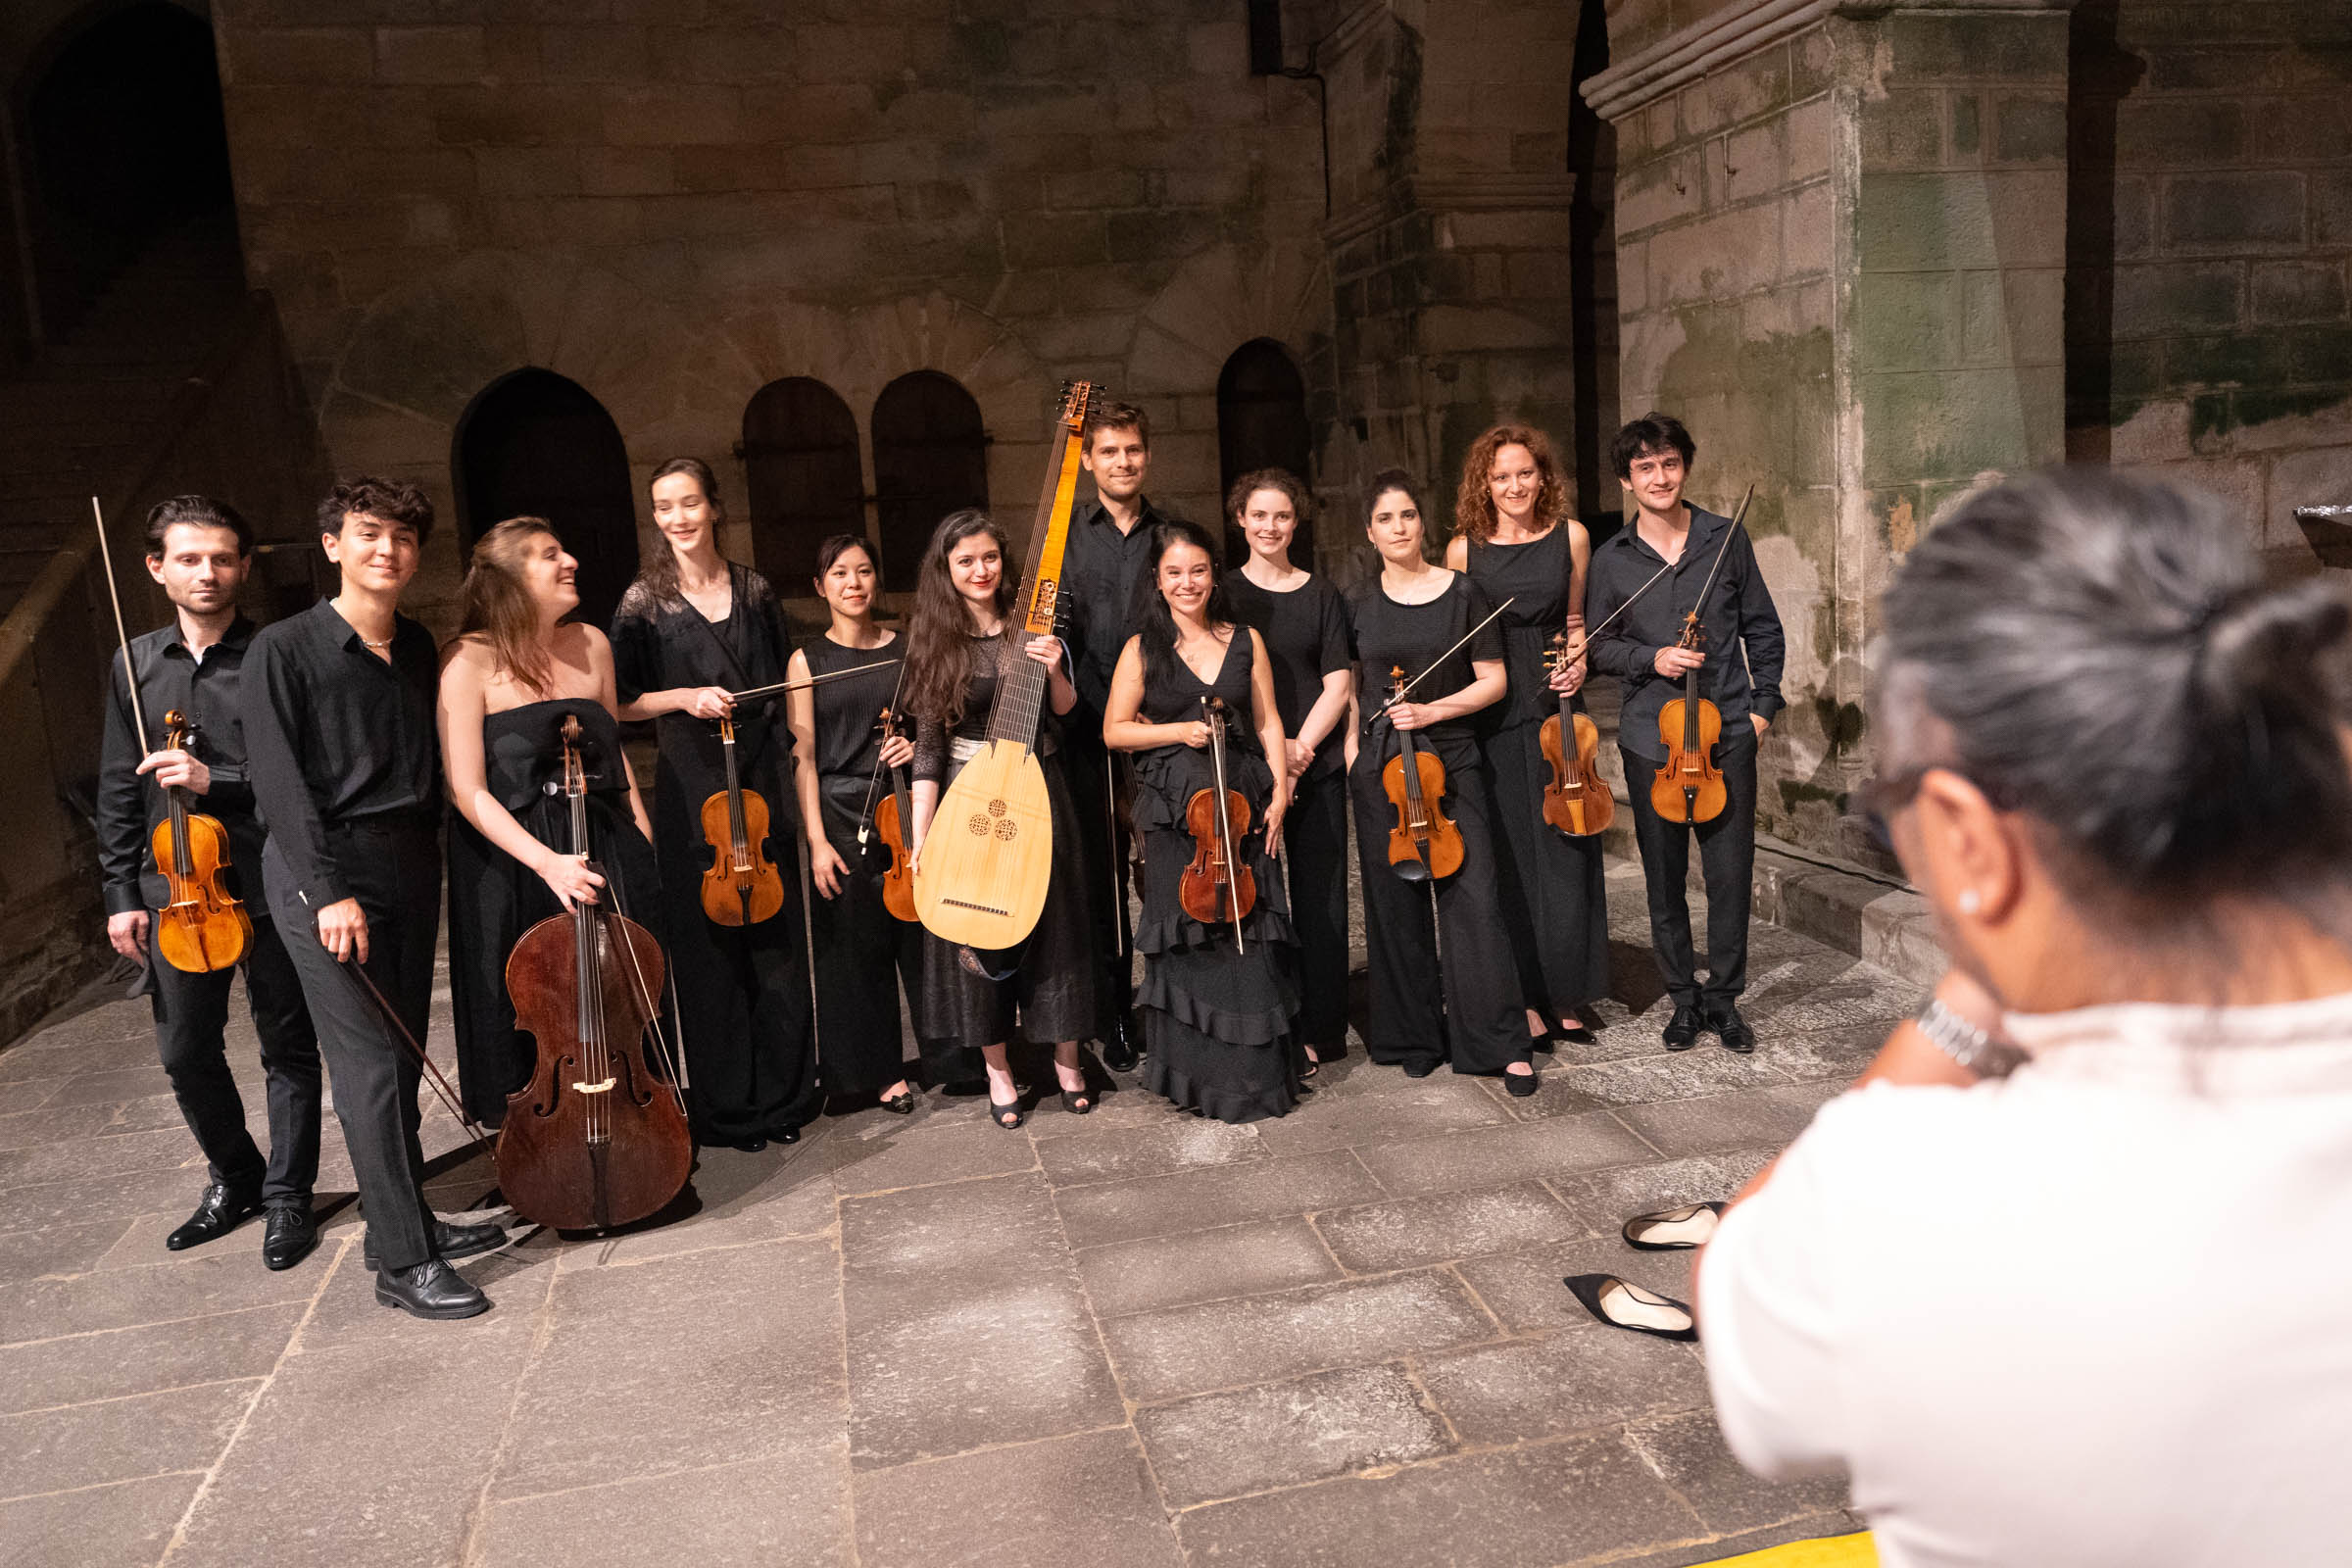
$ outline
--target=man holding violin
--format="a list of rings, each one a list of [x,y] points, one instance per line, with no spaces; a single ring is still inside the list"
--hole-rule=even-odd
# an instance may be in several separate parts
[[[239,708],[242,667],[255,627],[237,612],[237,595],[252,564],[253,534],[248,522],[225,503],[191,494],[164,500],[149,511],[145,566],[174,608],[173,621],[127,644],[137,682],[137,711],[153,724],[174,710],[188,719],[188,737],[178,749],[153,750],[161,735],[140,735],[122,660],[113,662],[106,695],[96,814],[109,941],[117,953],[141,964],[156,1022],[160,1057],[188,1129],[208,1160],[208,1183],[194,1214],[165,1239],[175,1251],[216,1240],[266,1207],[263,1256],[270,1270],[290,1268],[314,1248],[318,1234],[311,1200],[319,1159],[322,1074],[317,1040],[296,970],[260,896],[264,834],[248,776]],[[221,890],[242,900],[252,924],[242,962],[267,1084],[270,1149],[266,1159],[250,1133],[223,1044],[234,966],[190,973],[165,960],[156,943],[156,915],[172,897],[151,847],[169,814],[172,788],[223,827],[229,850]]]
[[[1654,412],[1624,425],[1612,442],[1611,459],[1630,504],[1627,525],[1592,553],[1585,613],[1596,633],[1591,651],[1592,667],[1624,682],[1619,738],[1644,874],[1654,953],[1675,1008],[1662,1036],[1667,1050],[1689,1050],[1702,1031],[1712,1031],[1731,1052],[1751,1053],[1756,1038],[1735,1004],[1745,983],[1760,739],[1784,705],[1780,690],[1785,645],[1783,628],[1750,541],[1736,520],[1688,504],[1682,497],[1696,446],[1679,419]],[[1659,717],[1669,701],[1682,697],[1694,670],[1697,695],[1720,713],[1721,737],[1710,759],[1723,779],[1725,805],[1711,819],[1667,820],[1652,800],[1651,783],[1669,756]],[[1686,890],[1691,833],[1697,836],[1708,905],[1708,978],[1697,982]],[[1696,647],[1685,637],[1695,611]]]

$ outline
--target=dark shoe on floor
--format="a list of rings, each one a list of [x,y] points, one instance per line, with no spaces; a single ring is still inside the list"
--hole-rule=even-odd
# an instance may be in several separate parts
[[[1735,1004],[1725,1004],[1710,1011],[1706,1026],[1717,1033],[1725,1049],[1740,1054],[1748,1054],[1754,1051],[1756,1043],[1754,1032],[1741,1015]]]
[[[887,1096],[879,1099],[878,1103],[882,1109],[897,1114],[909,1114],[914,1110],[917,1099],[917,1091],[910,1084],[897,1096]]]
[[[1539,1079],[1537,1073],[1515,1074],[1506,1071],[1503,1076],[1507,1091],[1512,1098],[1531,1098],[1537,1093]]]
[[[1670,1020],[1661,1032],[1665,1049],[1672,1051],[1685,1051],[1692,1048],[1705,1021],[1696,1006],[1677,1005]]]
[[[1563,1283],[1593,1317],[1608,1325],[1664,1339],[1689,1342],[1697,1340],[1694,1321],[1687,1304],[1648,1291],[1608,1274],[1590,1274],[1563,1278]]]
[[[266,1266],[274,1272],[290,1268],[314,1250],[318,1239],[318,1223],[310,1201],[307,1198],[297,1201],[270,1204],[268,1211],[262,1251]]]
[[[433,1220],[432,1243],[434,1254],[445,1260],[476,1255],[504,1246],[510,1238],[506,1227],[496,1222],[460,1225],[436,1215]],[[364,1239],[363,1263],[371,1272],[381,1267],[371,1229]]]
[[[1025,1123],[1026,1114],[1018,1098],[1011,1102],[998,1102],[992,1098],[990,1102],[991,1118],[997,1125],[1005,1130],[1016,1130]]]
[[[1133,1071],[1143,1055],[1134,1025],[1123,1015],[1115,1023],[1110,1037],[1101,1042],[1100,1057],[1105,1067],[1116,1072]]]
[[[1704,1201],[1636,1216],[1624,1224],[1621,1234],[1628,1245],[1638,1250],[1657,1251],[1696,1249],[1710,1240],[1726,1204],[1719,1201]]]
[[[795,1125],[771,1129],[767,1142],[787,1146],[797,1144],[801,1138],[801,1129]]]
[[[1435,1060],[1419,1060],[1402,1064],[1402,1070],[1405,1076],[1412,1079],[1424,1079],[1432,1075],[1440,1063]]]
[[[430,1258],[410,1268],[379,1271],[375,1280],[375,1296],[380,1304],[399,1308],[420,1318],[442,1320],[471,1317],[489,1309],[491,1303],[485,1295],[441,1258]]]
[[[226,1234],[262,1208],[259,1193],[236,1190],[221,1182],[213,1182],[207,1186],[194,1212],[187,1221],[169,1234],[165,1242],[168,1250],[180,1250],[205,1244]]]

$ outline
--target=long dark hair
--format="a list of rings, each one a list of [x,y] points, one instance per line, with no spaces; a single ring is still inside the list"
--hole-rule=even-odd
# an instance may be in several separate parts
[[[662,537],[660,547],[646,558],[632,587],[640,586],[662,605],[676,605],[680,600],[676,556],[665,535]],[[724,520],[725,514],[714,473],[709,465],[699,458],[684,456],[665,461],[654,470],[648,481],[649,497],[653,486],[663,478],[683,473],[696,478],[712,517],[714,549],[716,545],[716,525]]]
[[[1147,685],[1171,681],[1181,665],[1174,615],[1156,582],[1160,563],[1170,548],[1190,544],[1208,557],[1213,584],[1203,607],[1203,618],[1212,632],[1221,630],[1230,636],[1235,633],[1236,619],[1226,594],[1210,536],[1198,525],[1182,520],[1164,520],[1154,526],[1150,543],[1148,571],[1139,580],[1138,601],[1131,611],[1130,622],[1138,627]]]
[[[479,635],[489,647],[496,666],[541,697],[547,697],[551,671],[547,653],[538,636],[540,611],[522,577],[522,567],[534,540],[560,537],[546,518],[527,515],[502,520],[476,540],[462,589],[463,614],[456,641]]]
[[[2321,577],[2269,588],[2242,527],[2208,500],[2149,479],[2077,468],[2014,481],[1975,496],[1911,550],[1886,595],[1872,705],[1883,777],[1913,776],[1930,765],[1953,769],[2028,819],[2068,895],[2156,941],[2184,940],[2207,950],[2215,905],[2237,900],[2287,906],[2336,942],[2352,945],[2352,779],[2340,728],[2352,710],[2352,607],[2338,586]]]
[[[935,530],[924,554],[908,626],[904,702],[908,711],[953,727],[961,720],[974,649],[970,616],[950,573],[949,559],[957,544],[983,532],[997,543],[1004,565],[995,595],[995,608],[1010,633],[1019,589],[1020,565],[1010,555],[1005,534],[983,510],[961,509],[945,516]],[[997,653],[1001,662],[1005,656],[1006,639],[1000,639]]]

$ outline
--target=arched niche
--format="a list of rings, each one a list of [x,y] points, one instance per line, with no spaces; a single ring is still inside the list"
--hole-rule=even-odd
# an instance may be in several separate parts
[[[613,420],[598,400],[575,381],[535,367],[502,376],[477,395],[457,425],[453,464],[462,546],[468,554],[478,535],[510,516],[536,515],[547,518],[579,564],[576,585],[581,600],[575,617],[604,628],[639,566],[636,508],[625,446]]]
[[[987,444],[979,405],[956,379],[935,370],[923,369],[903,374],[886,385],[876,400],[871,424],[874,458],[878,534],[886,582],[896,588],[912,589],[929,537],[943,515],[965,507],[988,507]]]
[[[1266,466],[1285,468],[1303,482],[1309,482],[1312,434],[1306,412],[1304,379],[1286,348],[1272,339],[1260,338],[1242,345],[1226,362],[1218,377],[1217,398],[1221,496],[1244,474]],[[1310,521],[1301,517],[1291,557],[1302,564],[1314,560]],[[1246,549],[1230,517],[1224,519],[1228,560],[1246,560]]]
[[[747,404],[743,417],[742,453],[748,474],[748,508],[756,565],[781,595],[809,595],[816,549],[826,537],[839,533],[865,534],[865,499],[858,428],[848,404],[823,382],[808,376],[791,376],[766,383]],[[910,579],[891,582],[893,588],[911,589]]]

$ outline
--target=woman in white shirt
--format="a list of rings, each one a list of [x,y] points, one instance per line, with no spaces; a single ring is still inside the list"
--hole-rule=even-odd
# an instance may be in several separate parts
[[[2280,1565],[2343,1561],[2352,1444],[2352,776],[2346,762],[2348,605],[2331,582],[2267,589],[2241,527],[2205,503],[2151,482],[2082,470],[2025,480],[1978,496],[1911,552],[1886,598],[1874,714],[1882,772],[1868,803],[1935,914],[1953,967],[1927,1009],[1730,1210],[1698,1261],[1697,1307],[1720,1422],[1736,1453],[1768,1476],[1843,1467],[1889,1568],[1929,1565]]]

